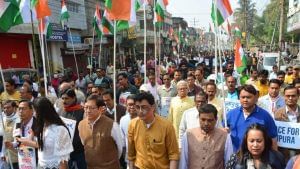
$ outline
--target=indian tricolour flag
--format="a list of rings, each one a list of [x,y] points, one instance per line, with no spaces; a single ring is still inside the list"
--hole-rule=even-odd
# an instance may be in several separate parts
[[[6,32],[13,26],[25,23],[31,23],[31,15],[30,11],[31,1],[29,0],[21,0],[17,2],[16,0],[5,1],[1,0],[0,1],[0,30],[4,32]],[[35,16],[35,10],[33,10],[33,15]],[[35,17],[32,17],[34,18],[33,21],[36,21]]]
[[[105,6],[107,10],[109,19],[112,20],[122,20],[129,21],[131,17],[131,13],[136,10],[131,8],[134,7],[134,5],[132,5],[132,3],[135,4],[135,0],[106,0],[105,5]]]
[[[102,35],[102,26],[101,21],[100,6],[98,5],[96,5],[96,8],[93,21],[93,25],[94,29],[96,32],[98,37],[100,38]]]
[[[242,47],[240,39],[237,39],[236,42],[234,50],[235,48],[235,57],[234,61],[235,59],[234,65],[237,71],[240,73],[246,68],[247,64],[247,60]]]
[[[212,19],[214,23],[215,24],[219,26],[220,25],[233,13],[229,0],[213,0],[211,14]]]
[[[242,34],[239,28],[236,26],[234,30],[234,36],[241,38],[242,36]]]
[[[149,1],[148,3],[148,0],[136,0],[136,3],[135,7],[136,11],[140,9],[144,9],[144,7],[148,5]]]
[[[168,0],[157,0],[155,5],[154,20],[155,25],[160,26],[161,26],[164,21],[166,13],[166,7],[168,4]]]
[[[107,35],[108,34],[113,34],[114,30],[114,26],[113,22],[109,19],[107,15],[107,11],[105,10],[102,18],[102,22],[103,34]]]
[[[136,5],[137,5],[135,0],[130,0],[131,2],[130,15],[130,19],[128,20],[118,20],[117,25],[117,31],[124,30],[124,29],[128,29],[133,26],[136,25],[137,20],[136,17]]]
[[[48,16],[45,17],[41,20],[39,22],[39,28],[38,26],[40,33],[41,31],[41,34],[45,35],[47,38],[51,36],[52,34],[52,29],[50,25],[50,21]]]
[[[60,21],[61,21],[63,28],[64,26],[64,21],[67,21],[68,20],[70,16],[68,12],[67,7],[65,3],[65,0],[62,0],[61,7]]]

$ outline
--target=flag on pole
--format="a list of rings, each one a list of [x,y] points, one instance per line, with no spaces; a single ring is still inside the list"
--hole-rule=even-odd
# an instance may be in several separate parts
[[[239,38],[243,37],[242,36],[242,34],[239,28],[236,26],[233,32],[235,34],[233,35]]]
[[[122,20],[129,21],[131,17],[131,13],[136,10],[133,8],[132,10],[132,3],[136,3],[135,2],[134,0],[106,0],[105,5],[106,8],[108,13],[108,18],[111,20]]]
[[[39,22],[39,25],[38,29],[39,27],[39,32],[44,35],[46,35],[47,38],[51,36],[52,34],[52,29],[50,25],[50,21],[48,16],[47,16],[45,17],[44,17],[42,22]]]
[[[102,36],[102,25],[101,21],[100,6],[98,5],[96,5],[96,8],[93,21],[93,26],[99,38]]]
[[[141,7],[146,7],[144,6],[148,5],[149,1],[148,3],[148,0],[136,0],[136,1],[135,5],[136,3],[135,7],[136,11],[140,9],[144,9]]]
[[[102,26],[103,30],[102,30],[103,32],[102,33],[107,35],[108,34],[113,34],[114,30],[114,26],[112,21],[107,17],[107,12],[105,9],[102,19]]]
[[[65,0],[62,0],[61,7],[60,21],[62,25],[63,28],[64,26],[64,21],[68,21],[68,20],[70,16],[68,12],[66,4],[65,5]]]
[[[48,5],[48,0],[31,0],[32,7],[34,7],[36,11],[36,17],[37,19],[41,19],[47,16],[50,16],[51,15],[51,11]]]
[[[231,35],[231,26],[227,18],[227,30],[230,37]]]
[[[236,42],[234,49],[235,49],[235,57],[234,62],[235,60],[234,64],[236,69],[240,74],[244,69],[245,67],[246,69],[247,64],[247,60],[242,47],[240,39],[237,39]]]
[[[156,26],[162,26],[162,24],[164,21],[166,13],[166,7],[168,4],[168,0],[157,0],[154,8],[154,22]]]
[[[124,29],[128,29],[133,26],[136,25],[137,20],[136,17],[136,8],[137,8],[136,6],[137,4],[135,0],[131,0],[130,16],[129,20],[118,20],[117,23],[117,31],[124,30]]]
[[[0,30],[4,32],[6,32],[13,26],[25,23],[31,23],[31,19],[30,4],[31,4],[30,0],[22,0],[19,2],[18,2],[15,0],[6,1],[0,0]],[[33,18],[35,18],[35,10],[32,10]],[[36,21],[36,19],[32,20],[35,21]]]
[[[216,0],[216,4],[214,4],[214,0],[212,4],[211,15],[212,19],[215,25],[219,26],[233,13],[229,0]]]

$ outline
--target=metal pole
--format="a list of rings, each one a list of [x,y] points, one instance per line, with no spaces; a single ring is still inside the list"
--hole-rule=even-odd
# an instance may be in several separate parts
[[[36,46],[35,32],[34,30],[33,17],[32,10],[30,10],[31,18],[31,22],[32,36],[32,40],[33,50],[35,65],[32,65],[38,70],[37,72],[38,82],[39,80],[39,76],[40,78],[39,73],[39,69],[38,65],[39,67],[38,56]]]
[[[49,80],[51,83],[51,73],[50,62],[48,50],[47,39],[45,34],[45,45],[46,49],[45,47],[46,50],[47,62],[49,76]]]
[[[283,35],[283,30],[284,18],[284,14],[285,0],[280,0],[280,18],[279,33],[279,47],[280,51],[283,51],[284,49],[281,48],[281,44]],[[280,70],[280,68],[281,52],[279,53],[278,64],[279,68]]]
[[[146,62],[147,62],[146,55],[146,51],[147,43],[146,45],[147,36],[146,38],[147,34],[147,27],[146,12],[146,5],[144,2],[143,7],[144,5],[144,11],[143,9],[144,13],[144,84],[146,84],[146,82],[147,74],[146,76],[147,71]]]
[[[117,29],[116,19],[114,22],[114,51],[113,58],[114,68],[113,66],[114,76],[113,84],[114,94],[114,111],[115,109],[114,116],[114,121],[117,122],[117,118],[116,103],[117,105],[116,98],[117,100],[116,93],[116,79],[117,81],[116,76],[116,34],[117,30],[116,27]]]
[[[99,67],[101,67],[100,62],[101,64],[101,57],[102,45],[103,35],[101,35],[100,40],[99,50],[98,63]]]
[[[43,68],[44,80],[45,94],[46,98],[48,95],[47,80],[46,65],[45,60],[45,56],[44,41],[43,36],[40,30],[39,34],[40,34],[41,41],[40,39],[41,43],[41,47],[42,59]],[[41,24],[43,24],[43,19],[40,19]]]
[[[77,78],[79,78],[79,71],[76,57],[74,45],[72,36],[71,31],[69,26],[69,30],[68,28],[69,32],[71,41],[73,51],[73,55],[75,63],[77,75]]]

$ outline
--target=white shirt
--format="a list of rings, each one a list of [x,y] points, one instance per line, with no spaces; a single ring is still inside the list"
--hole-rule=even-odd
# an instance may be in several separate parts
[[[43,150],[42,152],[39,148],[38,153],[38,158],[39,158],[38,162],[41,167],[46,168],[50,168],[59,167],[61,161],[68,161],[70,157],[70,153],[73,152],[72,140],[66,127],[54,124],[44,128],[43,144],[44,144]]]
[[[196,127],[200,127],[199,118],[199,113],[196,107],[194,107],[184,111],[184,112],[182,116],[179,128],[179,148],[181,148],[181,146],[182,138],[187,129],[196,128]]]
[[[279,95],[273,102],[269,94],[268,94],[264,96],[260,98],[259,97],[258,104],[258,105],[270,113],[270,114],[274,119],[274,112],[278,109],[284,106],[285,106],[285,101],[283,97]]]
[[[287,105],[286,107],[286,111],[288,118],[290,122],[294,122],[297,123],[297,116],[299,116],[298,112],[299,110],[298,109],[298,105],[296,111],[295,112],[297,113],[292,113],[289,111]]]

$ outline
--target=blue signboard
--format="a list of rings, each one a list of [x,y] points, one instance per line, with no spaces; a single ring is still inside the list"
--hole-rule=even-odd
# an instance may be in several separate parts
[[[81,36],[77,35],[74,35],[70,36],[69,34],[68,38],[68,42],[72,42],[73,41],[74,44],[80,44],[81,42]],[[72,36],[72,39],[71,38]]]
[[[47,41],[67,41],[68,39],[68,33],[66,25],[63,29],[62,26],[60,24],[52,23],[50,23],[51,29],[52,29],[52,33],[47,39]]]

